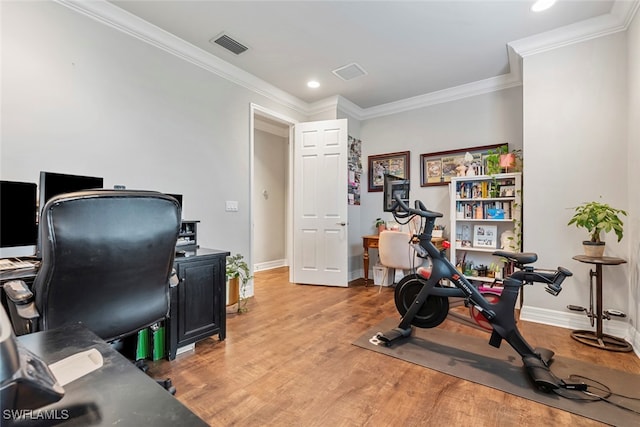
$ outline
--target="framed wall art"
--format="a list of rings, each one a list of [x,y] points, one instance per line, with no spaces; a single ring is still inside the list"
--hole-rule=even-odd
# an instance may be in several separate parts
[[[451,181],[451,177],[460,176],[485,175],[486,157],[491,150],[495,150],[504,146],[508,147],[508,143],[498,144],[481,146],[423,154],[420,155],[420,160],[421,172],[420,183],[421,187],[430,186],[446,185]]]
[[[386,174],[393,175],[402,178],[409,179],[410,175],[410,165],[409,161],[410,155],[410,151],[405,151],[379,155],[373,155],[368,157],[368,173],[369,177],[368,188],[368,192],[378,192],[383,190],[384,176]]]
[[[497,226],[485,225],[474,225],[473,243],[473,247],[480,248],[489,248],[493,249],[497,248]]]

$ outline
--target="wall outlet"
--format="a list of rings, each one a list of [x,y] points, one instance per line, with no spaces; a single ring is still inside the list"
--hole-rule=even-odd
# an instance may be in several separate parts
[[[238,210],[238,201],[226,201],[225,210],[225,211],[230,212],[237,212]]]

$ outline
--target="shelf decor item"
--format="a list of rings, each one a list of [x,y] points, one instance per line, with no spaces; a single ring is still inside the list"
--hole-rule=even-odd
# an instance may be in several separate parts
[[[483,225],[474,225],[473,243],[473,247],[480,248],[497,248],[497,226],[493,225]]]
[[[605,246],[605,242],[601,241],[601,232],[607,233],[612,231],[616,234],[618,243],[623,237],[623,222],[619,217],[623,215],[626,216],[627,212],[623,210],[612,207],[605,203],[593,201],[589,202],[585,202],[574,208],[574,214],[567,225],[575,224],[576,227],[586,229],[589,234],[589,240],[583,241],[583,247],[585,251],[585,255],[595,257],[603,257]]]

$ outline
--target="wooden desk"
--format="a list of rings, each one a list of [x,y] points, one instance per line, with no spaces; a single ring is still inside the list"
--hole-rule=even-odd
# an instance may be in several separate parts
[[[621,258],[609,257],[593,257],[582,255],[577,255],[572,259],[585,263],[594,264],[596,267],[596,271],[590,270],[590,306],[586,316],[596,320],[596,331],[578,330],[571,332],[571,336],[578,341],[590,346],[612,351],[627,352],[632,351],[632,346],[623,339],[609,335],[603,333],[603,328],[602,324],[603,318],[602,271],[602,265],[619,265],[627,262]],[[594,276],[596,280],[596,298],[595,296],[596,309],[594,313],[593,306],[593,280]]]
[[[363,262],[364,272],[365,286],[368,286],[369,256],[369,249],[377,249],[379,246],[379,235],[367,235],[363,236]],[[446,239],[442,238],[432,238],[432,242],[438,249],[442,250],[442,242]]]

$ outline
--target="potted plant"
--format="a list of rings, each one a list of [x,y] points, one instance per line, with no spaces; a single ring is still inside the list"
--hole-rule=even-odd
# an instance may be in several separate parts
[[[509,152],[507,145],[504,145],[493,150],[488,150],[486,158],[486,174],[492,176],[504,172],[508,172],[511,167],[511,172],[521,170],[522,166],[522,149],[514,149]]]
[[[486,175],[492,176],[498,174],[502,172],[502,168],[500,162],[500,156],[508,154],[508,148],[506,144],[493,150],[488,150],[486,158]]]
[[[253,276],[251,276],[249,267],[241,254],[226,257],[226,276],[228,281],[229,293],[229,306],[237,304],[237,312],[241,313],[247,311],[246,285]]]
[[[616,234],[618,242],[623,238],[623,223],[619,216],[623,215],[626,216],[627,212],[623,210],[614,208],[604,203],[594,201],[590,202],[586,202],[574,208],[574,215],[568,223],[568,225],[574,224],[579,228],[585,228],[589,234],[589,240],[583,241],[583,246],[585,250],[585,256],[602,257],[604,250],[605,242],[600,240],[601,232],[607,233],[612,231]]]
[[[381,218],[376,218],[374,225],[377,230],[378,233],[385,230],[386,228],[385,221]]]

